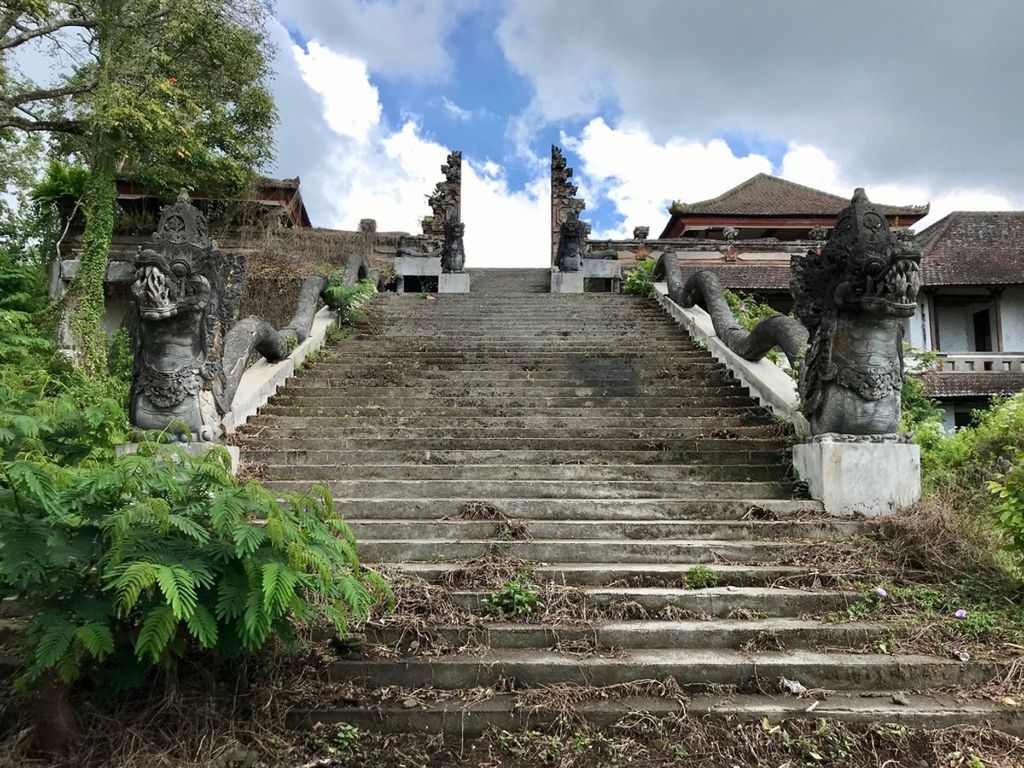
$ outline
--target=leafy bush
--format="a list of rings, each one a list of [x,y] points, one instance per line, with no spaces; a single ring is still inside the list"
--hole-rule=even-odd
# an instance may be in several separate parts
[[[757,324],[763,320],[780,314],[777,310],[766,304],[760,302],[750,294],[725,290],[724,296],[732,313],[742,328],[748,331],[752,330]],[[769,360],[778,366],[782,366],[786,359],[780,350],[772,349],[765,355]]]
[[[376,290],[374,283],[368,278],[364,279],[353,285],[349,286],[342,285],[341,281],[343,273],[337,272],[329,277],[328,284],[320,294],[327,306],[338,313],[340,325],[353,325],[361,321],[363,314],[361,306]]]
[[[654,288],[654,282],[653,275],[656,264],[655,259],[649,258],[638,262],[632,270],[627,271],[622,281],[621,289],[623,293],[645,297],[652,295]]]
[[[483,598],[484,605],[489,612],[496,615],[522,616],[530,614],[544,606],[538,592],[521,576],[507,582],[488,597]]]
[[[298,623],[327,621],[343,634],[350,620],[363,618],[388,587],[377,574],[360,568],[351,531],[333,508],[329,492],[320,488],[311,496],[292,495],[281,501],[254,482],[239,486],[231,476],[228,452],[218,447],[199,460],[176,448],[144,443],[139,453],[108,462],[93,461],[67,467],[42,451],[6,456],[0,468],[0,597],[15,597],[27,610],[25,670],[20,683],[28,686],[50,671],[68,684],[87,672],[106,673],[116,679],[136,677],[147,665],[164,663],[195,649],[211,649],[224,655],[257,650],[275,635],[291,638]],[[24,446],[40,431],[30,418],[6,426],[5,440],[20,429]]]

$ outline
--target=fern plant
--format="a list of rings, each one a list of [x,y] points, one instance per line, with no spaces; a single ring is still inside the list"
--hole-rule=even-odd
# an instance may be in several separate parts
[[[389,588],[380,576],[359,566],[353,533],[334,509],[325,488],[280,500],[254,482],[239,486],[231,475],[228,452],[220,447],[197,459],[174,447],[144,444],[139,453],[110,462],[87,462],[75,467],[64,466],[41,453],[26,453],[0,463],[0,595],[15,598],[30,611],[23,636],[25,651],[21,686],[29,686],[48,672],[69,684],[89,670],[137,677],[148,665],[166,663],[192,650],[209,649],[225,655],[258,650],[275,635],[288,640],[301,623],[329,623],[342,635],[351,621],[362,619]]]
[[[342,285],[342,273],[336,272],[329,277],[328,284],[321,293],[321,297],[327,306],[339,314],[339,323],[344,326],[354,325],[362,320],[363,314],[361,308],[363,304],[376,290],[375,284],[368,277],[350,286]]]

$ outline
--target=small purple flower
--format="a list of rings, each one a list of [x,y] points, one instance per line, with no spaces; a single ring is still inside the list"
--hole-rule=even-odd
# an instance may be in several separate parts
[[[968,615],[968,611],[963,608],[956,610],[954,614],[955,618],[960,619],[965,619]]]
[[[885,599],[889,597],[889,594],[886,589],[882,588],[883,587],[878,587],[875,592],[878,597]]]

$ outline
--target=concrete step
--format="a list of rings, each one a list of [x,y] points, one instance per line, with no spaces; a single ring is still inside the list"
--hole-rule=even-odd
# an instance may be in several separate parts
[[[702,479],[748,481],[783,481],[787,479],[785,467],[779,464],[752,465],[742,464],[716,466],[712,465],[647,464],[629,465],[565,464],[479,464],[322,464],[305,463],[298,464],[268,464],[266,478],[278,480],[380,480],[384,479],[405,480],[471,480],[502,480],[519,479],[542,480],[571,480],[579,482],[597,482],[609,480],[682,480]]]
[[[586,541],[610,539],[647,540],[679,539],[764,540],[797,539],[807,541],[846,539],[854,535],[869,533],[874,527],[871,523],[823,519],[814,521],[654,520],[539,520],[516,517],[517,523],[524,526],[528,535],[536,540],[571,539]],[[389,520],[348,518],[357,539],[480,539],[495,538],[496,529],[503,525],[502,521],[484,520]]]
[[[706,447],[713,451],[732,450],[744,453],[778,450],[777,458],[783,459],[784,444],[781,440],[761,437],[746,437],[738,430],[715,430],[708,434],[702,433],[686,438],[669,439],[662,437],[609,439],[580,437],[497,437],[489,436],[462,438],[425,434],[415,438],[357,437],[339,437],[335,432],[325,436],[287,434],[254,420],[236,440],[238,445],[263,447],[269,445],[279,450],[305,451],[336,450],[445,451],[458,450],[481,451],[536,451],[546,453],[552,451],[573,452],[582,457],[589,451],[659,451],[692,454]],[[729,437],[710,437],[727,431]]]
[[[303,425],[300,418],[281,424],[281,420],[293,417],[268,417],[252,427],[275,433],[282,440],[290,437],[312,440],[320,438],[338,439],[338,448],[365,444],[365,440],[387,440],[394,443],[406,440],[420,441],[421,447],[440,447],[437,442],[456,441],[468,448],[492,447],[495,441],[519,441],[521,446],[536,445],[550,448],[576,446],[588,441],[602,445],[629,445],[646,449],[677,443],[693,443],[712,435],[724,435],[749,441],[766,440],[779,436],[779,430],[776,426],[759,424],[753,419],[719,417],[709,418],[689,428],[676,428],[669,430],[622,428],[509,428],[393,427],[370,423],[354,428],[334,426],[329,420]],[[342,445],[341,440],[347,440],[350,445]]]
[[[677,408],[566,408],[519,407],[509,408],[498,405],[488,406],[440,407],[431,402],[405,402],[400,405],[351,405],[345,398],[331,397],[310,397],[284,394],[276,397],[259,412],[264,415],[292,415],[308,412],[304,409],[319,409],[322,415],[353,416],[370,418],[379,417],[397,417],[426,415],[436,417],[524,417],[583,418],[599,419],[605,423],[630,418],[657,419],[676,417],[688,411],[706,408],[735,408],[758,409],[756,403],[745,396],[708,398],[703,401],[694,398],[691,405]],[[287,409],[302,409],[290,413]]]
[[[496,480],[488,481],[466,480],[367,480],[358,481],[340,480],[324,483],[335,496],[349,498],[363,497],[370,498],[482,498],[625,499],[680,498],[703,499],[784,498],[791,494],[788,483],[724,481],[608,481],[597,484],[588,484],[557,480]],[[264,484],[270,490],[278,492],[306,492],[311,485],[310,481],[269,480]]]
[[[279,397],[326,398],[333,400],[341,399],[354,408],[378,408],[385,411],[389,408],[428,409],[493,407],[497,408],[522,409],[531,407],[587,409],[592,408],[627,408],[639,411],[645,408],[662,408],[671,409],[693,405],[697,398],[726,395],[746,397],[746,391],[735,387],[727,386],[706,388],[697,387],[689,388],[692,394],[687,396],[666,397],[659,395],[637,396],[547,396],[515,398],[496,396],[492,393],[482,396],[453,395],[449,392],[442,396],[431,398],[418,397],[414,391],[408,391],[382,398],[369,393],[356,396],[350,395],[340,396],[329,381],[310,381],[308,385],[292,384],[283,389]]]
[[[548,650],[559,644],[589,645],[597,651],[617,649],[710,648],[737,649],[759,643],[767,643],[774,649],[813,649],[817,647],[861,647],[888,636],[884,625],[866,622],[834,624],[812,620],[785,618],[750,619],[601,621],[585,626],[570,625],[566,626],[496,621],[487,623],[482,627],[459,625],[433,625],[430,633],[451,647],[460,648],[475,642],[495,650],[516,649]],[[369,625],[365,632],[368,643],[389,646],[404,654],[415,653],[409,644],[413,639],[405,628],[390,628],[385,618],[383,625]]]
[[[781,677],[798,681],[809,689],[842,689],[846,691],[921,690],[985,684],[996,675],[997,667],[989,663],[968,663],[928,656],[825,653],[803,650],[751,653],[725,649],[633,649],[623,656],[616,655],[583,657],[550,651],[522,650],[494,650],[478,655],[406,658],[399,662],[363,658],[332,661],[325,673],[329,681],[355,681],[374,686],[431,687],[445,689],[472,688],[495,685],[500,681],[524,688],[564,683],[602,686],[672,678],[686,691],[706,691],[713,686],[736,685],[742,691],[775,690]]]
[[[459,516],[467,504],[483,501],[510,517],[558,521],[575,519],[648,520],[702,519],[737,520],[756,515],[763,517],[823,514],[820,502],[807,500],[751,499],[668,499],[646,500],[596,499],[531,499],[484,497],[466,498],[415,499],[401,498],[334,498],[335,509],[349,519],[436,519]]]
[[[563,435],[568,438],[601,437],[615,437],[636,438],[650,436],[679,437],[696,436],[714,429],[731,429],[753,437],[778,434],[779,428],[758,414],[733,411],[731,415],[717,414],[687,417],[664,426],[653,425],[647,420],[636,420],[610,424],[597,420],[536,419],[470,418],[449,422],[428,416],[408,419],[398,423],[370,418],[297,415],[293,416],[269,415],[260,421],[267,428],[280,430],[283,435],[296,430],[309,436],[358,434],[379,437],[414,437],[425,434],[449,437],[552,437]]]
[[[569,586],[622,586],[645,587],[686,586],[686,573],[698,564],[684,563],[639,562],[635,563],[567,563],[532,564],[529,568],[530,578],[540,583],[552,582]],[[721,563],[712,568],[719,586],[768,586],[780,581],[790,586],[823,586],[835,581],[830,574],[795,566],[732,564]],[[397,571],[431,582],[453,577],[467,567],[464,563],[424,562],[384,563],[385,569]]]
[[[601,698],[580,701],[573,704],[573,713],[595,728],[610,728],[631,714],[659,718],[682,716],[720,718],[731,722],[778,723],[790,720],[833,720],[852,725],[890,723],[909,728],[941,729],[960,724],[994,728],[1024,737],[1024,710],[985,700],[965,700],[949,694],[908,695],[908,705],[893,704],[893,690],[869,693],[833,694],[809,704],[808,700],[779,694],[697,694],[684,701],[669,696],[659,697],[618,696],[613,693]],[[519,694],[495,694],[482,700],[460,701],[446,697],[423,700],[418,706],[408,707],[401,703],[410,699],[399,695],[397,703],[368,706],[364,703],[290,711],[288,722],[292,727],[308,728],[317,723],[347,723],[368,731],[442,734],[461,739],[477,738],[489,728],[515,732],[548,727],[557,713],[548,708],[535,706],[536,697],[526,698]],[[776,681],[765,680],[768,691]]]
[[[505,555],[533,562],[621,563],[672,562],[705,564],[722,563],[774,562],[800,551],[800,544],[791,541],[697,540],[655,540],[641,541],[625,539],[594,540],[585,542],[570,540],[497,541],[490,538],[475,540],[416,540],[398,539],[378,540],[364,539],[358,543],[360,558],[367,562],[423,561],[427,562],[464,561],[498,551]]]
[[[703,589],[660,587],[580,587],[582,603],[581,609],[608,610],[625,610],[625,606],[640,606],[653,617],[669,607],[693,614],[727,619],[742,611],[754,616],[778,618],[823,613],[844,609],[859,599],[858,594],[832,590],[808,590],[772,587],[718,587]],[[491,591],[471,590],[451,590],[448,595],[456,605],[477,613],[487,613],[486,601]]]

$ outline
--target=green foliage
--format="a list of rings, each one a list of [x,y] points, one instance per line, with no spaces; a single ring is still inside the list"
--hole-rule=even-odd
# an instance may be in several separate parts
[[[523,616],[528,615],[543,607],[543,602],[535,588],[526,581],[524,577],[520,576],[507,582],[501,587],[483,599],[484,606],[490,614],[501,616]]]
[[[685,581],[688,588],[693,589],[702,589],[714,587],[718,584],[717,574],[709,567],[701,565],[697,565],[689,568],[685,575]]]
[[[343,326],[351,326],[361,321],[363,317],[362,305],[375,293],[376,288],[373,282],[368,278],[364,279],[353,285],[349,286],[342,285],[343,272],[336,272],[329,276],[327,285],[321,293],[321,298],[329,308],[338,313],[339,323]]]
[[[1012,457],[1013,462],[1008,470],[987,483],[987,487],[996,499],[995,510],[997,524],[1012,546],[1012,551],[1019,566],[1024,566],[1024,465],[1021,461],[1021,454],[1015,450]]]
[[[123,383],[126,387],[130,385],[133,361],[130,340],[130,334],[126,328],[120,328],[111,337],[107,355],[108,372],[112,378]]]
[[[5,457],[0,467],[0,597],[16,597],[29,611],[24,637],[26,648],[22,685],[30,685],[50,669],[68,683],[93,670],[125,678],[127,669],[167,663],[191,651],[212,650],[222,655],[257,650],[275,636],[289,639],[299,624],[327,622],[343,634],[351,620],[363,618],[388,588],[379,575],[360,567],[351,530],[333,508],[329,491],[320,487],[308,495],[291,495],[282,500],[255,483],[239,485],[230,474],[230,456],[219,446],[198,460],[178,448],[145,443],[137,455],[70,466],[43,452],[22,451]],[[29,419],[7,427],[28,434],[37,428]]]
[[[632,270],[627,271],[622,281],[621,289],[624,293],[646,297],[652,295],[654,288],[653,272],[657,263],[652,257],[638,262]]]
[[[748,331],[752,330],[758,323],[767,318],[776,316],[780,313],[768,305],[760,302],[750,294],[725,290],[724,295],[730,309],[742,328]]]

